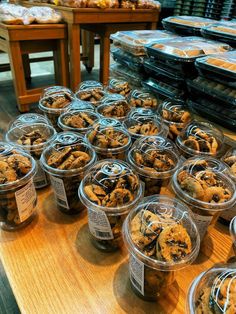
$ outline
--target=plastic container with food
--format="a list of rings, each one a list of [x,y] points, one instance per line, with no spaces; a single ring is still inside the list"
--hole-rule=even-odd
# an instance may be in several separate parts
[[[94,90],[96,91],[100,89],[101,90],[105,89],[104,88],[102,83],[98,81],[94,80],[87,80],[82,82],[81,82],[76,89],[76,93],[77,91],[86,90]]]
[[[151,109],[155,111],[161,102],[154,94],[150,93],[150,91],[143,89],[133,89],[128,98],[128,101],[131,107],[140,108],[144,108]]]
[[[167,194],[169,190],[168,187],[172,176],[179,166],[180,164],[177,150],[174,144],[169,140],[160,136],[154,136],[152,137],[146,138],[138,140],[127,153],[127,160],[131,166],[135,169],[144,184],[145,188],[145,196],[157,194]]]
[[[220,21],[222,22],[217,22],[204,27],[201,30],[202,35],[207,38],[208,38],[225,42],[229,44],[233,47],[236,47],[236,22],[234,21]]]
[[[162,118],[158,115],[153,113],[152,110],[148,109],[142,109],[142,112],[139,107],[139,110],[132,110],[128,116],[123,122],[124,127],[130,135],[133,141],[134,141],[141,138],[159,135],[166,137],[168,131],[164,126]],[[149,113],[147,112],[145,111],[149,111]]]
[[[188,293],[187,300],[186,308],[187,314],[210,314],[214,313],[218,314],[222,313],[226,314],[235,313],[236,303],[235,297],[236,293],[236,264],[234,263],[228,264],[216,264],[211,268],[199,274],[194,280],[191,285]]]
[[[110,118],[100,117],[99,122],[98,120],[94,126],[94,128],[99,127],[112,127],[121,128],[123,127],[122,123],[118,120],[113,118]]]
[[[183,105],[177,104],[172,101],[164,101],[159,107],[159,113],[163,120],[163,121],[168,127],[169,133],[168,131],[168,136],[171,140],[175,140],[177,136],[178,136],[188,122],[189,123],[192,119],[191,114],[187,108]]]
[[[61,90],[54,87],[49,90],[45,92],[44,96],[39,100],[39,108],[50,121],[55,129],[60,132],[60,128],[57,126],[57,122],[58,118],[62,113],[66,111],[73,102],[74,98],[74,94],[69,90],[65,88]]]
[[[228,174],[228,169],[226,165],[220,161],[212,157],[206,157],[201,156],[187,159],[180,168],[174,173],[172,181],[172,188],[177,198],[182,200],[191,210],[193,214],[193,219],[198,227],[200,236],[202,241],[210,225],[213,228],[221,212],[232,209],[236,201],[236,191],[234,182],[230,178]]]
[[[94,124],[99,120],[100,116],[96,113],[91,111],[73,110],[68,110],[68,111],[62,114],[58,119],[58,126],[64,131],[68,131],[77,132],[82,134],[86,134],[86,132],[93,128]]]
[[[203,38],[194,36],[178,38],[158,42],[160,41],[157,40],[146,47],[149,55],[161,61],[174,70],[179,73],[186,76],[192,76],[195,72],[194,61],[198,58],[210,54],[222,53],[231,50],[230,46],[224,43],[221,43]]]
[[[25,151],[31,155],[35,159],[36,165],[36,173],[33,180],[34,184],[37,189],[45,187],[49,184],[49,179],[47,174],[43,170],[40,165],[39,160],[44,149],[49,146],[56,137],[56,133],[55,129],[51,126],[47,124],[43,123],[34,123],[32,124],[24,124],[18,125],[10,129],[6,134],[6,141]]]
[[[114,79],[110,79],[108,85],[107,90],[110,94],[111,93],[119,94],[127,98],[131,91],[131,88],[128,82],[121,78],[120,79],[118,78],[119,79],[112,78]]]
[[[70,215],[77,214],[83,210],[84,208],[83,204],[79,201],[78,194],[78,188],[87,170],[93,165],[96,160],[96,154],[92,147],[86,142],[82,136],[77,133],[69,132],[58,133],[56,138],[50,146],[43,151],[40,161],[43,169],[49,174],[58,209],[62,212]]]
[[[115,101],[120,100],[126,100],[126,97],[118,93],[119,94],[113,93],[108,93],[110,94],[106,94],[101,100],[101,104],[108,104]]]
[[[211,55],[201,58],[197,59],[195,62],[196,67],[199,72],[200,75],[210,79],[212,79],[230,87],[236,87],[236,51],[234,50],[232,51],[226,52],[222,54]]]
[[[167,291],[169,286],[175,281],[175,276],[176,272],[190,264],[195,260],[199,253],[200,241],[198,232],[187,207],[178,200],[161,195],[155,195],[153,196],[145,197],[136,208],[132,209],[125,221],[123,227],[123,235],[125,243],[130,255],[129,262],[129,270],[131,285],[135,293],[142,298],[149,301],[155,301],[159,298],[164,296]]]
[[[7,149],[7,145],[1,145],[2,149],[0,156],[0,225],[3,230],[17,230],[29,224],[33,219],[35,217],[37,201],[37,196],[33,182],[33,178],[36,172],[36,163],[32,157],[24,152],[15,150],[10,144]]]
[[[140,30],[138,31],[121,31],[111,35],[111,39],[112,39],[115,46],[119,47],[128,52],[136,56],[145,56],[146,54],[146,50],[145,45],[148,44],[154,40],[159,39],[163,39],[177,37],[174,34],[166,31],[154,30]]]
[[[120,48],[115,48],[111,50],[111,51],[114,61],[124,66],[129,68],[129,69],[133,70],[138,73],[141,72],[143,72],[143,65],[144,57],[142,56],[135,56],[125,51]]]
[[[233,241],[235,256],[236,254],[236,216],[231,220],[230,224],[229,229],[231,237]]]
[[[129,88],[131,89],[139,87],[142,85],[142,81],[145,77],[145,73],[143,71],[139,73],[122,65],[117,63],[113,63],[110,67],[110,74],[111,80],[114,79],[124,81],[128,83],[129,84]],[[124,91],[123,91],[117,93],[120,93],[126,97],[128,96],[130,91],[128,91],[128,93],[125,91]],[[110,91],[108,85],[108,91],[111,92],[112,92],[112,88]]]
[[[98,159],[102,160],[105,159],[116,159],[125,160],[126,153],[129,149],[131,145],[131,137],[127,131],[122,128],[110,126],[105,126],[98,124],[91,130],[87,132],[86,137],[91,146],[93,147],[96,152]]]
[[[192,99],[196,99],[197,101],[198,97],[209,99],[210,101],[214,101],[223,107],[234,108],[235,110],[236,106],[236,88],[229,87],[224,85],[225,84],[218,83],[209,79],[204,78],[200,76],[192,80],[187,80],[188,89]]]
[[[223,146],[224,142],[224,137],[223,133],[212,125],[206,122],[201,122],[193,121],[186,125],[179,135],[177,136],[176,141],[177,148],[178,148],[181,155],[186,158],[193,157],[197,155],[208,156],[215,156],[219,157],[222,153]]]
[[[122,236],[122,225],[125,218],[131,209],[133,209],[141,200],[143,193],[141,184],[137,174],[132,170],[128,164],[122,161],[108,159],[97,163],[91,168],[81,183],[79,190],[80,199],[87,208],[88,212],[88,223],[90,232],[91,240],[95,247],[103,251],[114,251],[118,249],[123,245]]]
[[[49,96],[54,94],[57,93],[63,92],[67,93],[72,96],[74,96],[73,92],[68,88],[64,86],[56,85],[54,86],[50,86],[44,89],[43,90],[41,94],[40,99],[46,97],[44,96]]]
[[[105,117],[108,118],[114,118],[120,121],[123,121],[130,111],[132,109],[126,100],[117,100],[112,102],[101,104],[98,108],[97,106],[97,111],[100,115]]]
[[[92,87],[89,89],[79,89],[75,94],[75,96],[78,100],[86,102],[91,103],[95,106],[99,106],[100,103],[101,105],[101,100],[106,94],[106,92],[101,88],[99,87],[95,88],[97,87],[92,88]]]
[[[202,27],[213,24],[215,22],[214,20],[195,16],[196,17],[190,16],[170,16],[168,17],[163,19],[162,22],[163,27],[167,30],[171,32],[174,32],[181,35],[194,35],[198,36],[202,34],[201,33],[200,31]]]
[[[43,115],[35,113],[26,113],[18,116],[11,122],[9,128],[11,128],[22,125],[29,124],[37,124],[39,123],[50,124],[50,121]]]
[[[68,110],[73,110],[90,111],[94,112],[96,111],[96,107],[91,103],[87,101],[75,100],[74,100],[72,104],[70,106]]]

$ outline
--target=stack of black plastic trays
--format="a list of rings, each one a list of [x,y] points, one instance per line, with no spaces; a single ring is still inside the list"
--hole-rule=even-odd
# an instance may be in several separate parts
[[[236,50],[221,54],[211,55],[197,59],[195,63],[197,69],[199,73],[199,77],[187,81],[189,92],[189,106],[197,113],[208,119],[234,131],[236,131]]]
[[[192,11],[191,15],[193,16],[204,17],[205,13],[206,3],[207,5],[207,0],[194,0],[193,2]]]
[[[159,40],[176,37],[177,36],[167,31],[151,30],[146,30],[142,31],[126,31],[118,32],[110,36],[113,41],[114,47],[111,51],[113,58],[115,62],[110,68],[111,76],[122,77],[126,79],[133,87],[140,87],[142,82],[145,78],[145,74],[143,65],[144,61],[147,57],[145,45],[159,38]]]
[[[191,15],[193,3],[194,3],[194,0],[176,0],[174,14],[177,15]]]

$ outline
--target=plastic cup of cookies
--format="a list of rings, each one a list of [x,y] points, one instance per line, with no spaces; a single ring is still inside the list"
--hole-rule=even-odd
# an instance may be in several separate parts
[[[38,123],[32,124],[19,125],[12,128],[7,132],[6,137],[7,142],[8,142],[25,151],[31,155],[35,159],[36,165],[37,170],[33,180],[35,185],[35,188],[38,189],[45,187],[49,184],[49,178],[42,168],[39,161],[42,153],[45,148],[54,140],[56,136],[56,132],[54,128],[50,125],[43,123]]]
[[[60,92],[64,92],[70,94],[73,92],[68,88],[64,86],[56,85],[57,86],[52,86],[45,88],[41,94],[40,99],[44,98],[46,96],[52,95],[59,92],[60,94]]]
[[[167,291],[169,286],[174,282],[176,272],[190,264],[195,260],[199,252],[200,240],[197,228],[191,217],[188,207],[178,200],[162,195],[152,195],[154,196],[145,197],[137,207],[131,210],[123,225],[123,235],[125,243],[130,255],[129,262],[129,271],[131,286],[135,293],[144,300],[155,301]]]
[[[211,268],[197,276],[192,283],[189,289],[186,306],[186,313],[188,314],[203,313],[201,314],[222,313],[235,313],[236,301],[235,297],[236,293],[236,266],[235,262],[230,264],[216,264]]]
[[[39,101],[39,108],[50,121],[54,128],[59,132],[61,131],[57,124],[59,116],[64,112],[67,111],[71,104],[73,103],[74,99],[74,95],[71,90],[65,89],[58,89],[54,90],[51,90],[50,93],[46,93],[44,97],[42,97]]]
[[[126,153],[132,144],[130,135],[127,131],[121,128],[114,127],[110,126],[109,127],[105,127],[98,125],[91,130],[87,132],[86,137],[87,140],[96,152],[97,156],[99,160],[108,159],[114,159],[125,160],[126,156]]]
[[[87,143],[82,136],[77,133],[69,132],[58,133],[56,138],[50,146],[43,151],[40,161],[43,169],[49,174],[57,206],[58,209],[65,214],[72,215],[80,213],[84,208],[78,197],[78,188],[87,170],[93,165],[96,160],[96,154],[92,147]]]
[[[164,127],[163,122],[160,116],[156,114],[155,116],[151,109],[138,108],[140,109],[135,109],[131,111],[127,117],[128,118],[125,118],[123,122],[124,128],[128,131],[131,136],[133,141],[145,137],[156,136],[158,135],[163,136],[167,136],[167,129]]]
[[[107,87],[107,91],[110,93],[120,94],[126,98],[128,97],[131,91],[131,87],[127,81],[122,78],[114,78],[110,79]]]
[[[77,132],[82,134],[86,134],[89,130],[93,129],[94,124],[98,121],[100,117],[97,113],[89,111],[75,110],[68,110],[68,111],[60,115],[58,119],[58,126],[64,131],[68,131]]]
[[[73,110],[90,111],[95,112],[96,110],[95,106],[91,103],[86,101],[76,100],[78,99],[74,100],[71,104],[69,109],[67,110]]]
[[[176,144],[178,148],[180,153],[183,157],[188,158],[193,157],[197,155],[219,157],[222,155],[222,150],[224,142],[224,136],[222,132],[210,124],[209,123],[193,121],[186,125],[185,127],[177,137],[176,140]]]
[[[101,104],[101,105],[97,107],[97,111],[100,115],[105,117],[108,118],[114,118],[120,121],[123,121],[128,114],[130,112],[131,108],[126,100],[118,100],[105,104]]]
[[[142,89],[134,89],[130,94],[128,97],[128,101],[131,107],[138,108],[145,108],[150,109],[154,111],[156,111],[160,103],[160,101],[155,95],[151,94],[148,90]]]
[[[43,115],[35,113],[24,113],[26,114],[22,114],[16,117],[17,118],[13,120],[9,127],[10,128],[14,128],[14,127],[23,125],[28,124],[38,124],[38,123],[42,124],[42,123],[46,124],[50,124],[50,121]]]
[[[120,122],[122,121],[116,120],[118,119],[110,118],[100,117],[99,121],[94,125],[94,128],[99,127],[111,127],[122,128],[123,126],[124,125]]]
[[[122,234],[122,228],[123,222],[129,211],[139,203],[143,195],[142,186],[137,174],[133,171],[127,163],[117,160],[108,159],[97,163],[92,167],[81,183],[79,190],[80,199],[87,208],[88,212],[88,223],[90,232],[91,240],[94,246],[100,250],[109,252],[117,250],[123,245]]]
[[[236,194],[235,185],[228,175],[228,170],[226,165],[220,161],[211,157],[197,157],[186,160],[183,164],[173,175],[172,184],[172,188],[177,198],[181,199],[184,203],[188,205],[193,214],[193,218],[198,228],[201,239],[202,241],[208,229],[214,226],[220,214],[224,211],[232,209],[236,201]]]
[[[236,256],[236,216],[233,216],[235,217],[231,220],[229,228],[230,234],[233,241],[234,248],[235,254]]]
[[[106,94],[106,93],[102,84],[102,83],[95,81],[90,81],[92,80],[88,81],[85,81],[79,84],[79,85],[76,91],[75,95],[78,100],[83,101],[89,103],[91,103],[96,107],[101,104],[101,100]]]
[[[117,101],[122,100],[126,100],[126,98],[120,94],[113,93],[109,93],[105,95],[101,100],[101,104],[109,104],[113,102],[119,100]]]
[[[182,105],[180,104],[176,104],[172,102],[168,101],[164,101],[159,107],[159,113],[160,115],[163,119],[164,123],[168,126],[169,132],[168,131],[168,136],[171,140],[175,140],[178,135],[180,134],[183,129],[192,119],[191,115],[188,109]]]
[[[2,149],[0,156],[0,225],[3,230],[12,231],[17,230],[26,226],[32,221],[35,216],[36,211],[37,197],[33,181],[33,178],[36,173],[36,164],[33,158],[29,155],[22,151],[15,149],[10,144],[8,148],[6,143],[4,152]],[[0,146],[4,148],[4,144]]]
[[[173,143],[169,140],[160,136],[156,136],[137,140],[127,154],[127,159],[130,165],[135,169],[139,176],[145,187],[144,195],[148,196],[156,194],[166,194],[170,193],[168,188],[171,179],[175,171],[176,171],[180,164],[177,149]]]

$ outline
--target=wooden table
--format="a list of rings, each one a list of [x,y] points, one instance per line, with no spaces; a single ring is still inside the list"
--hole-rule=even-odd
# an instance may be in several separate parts
[[[12,233],[0,231],[0,252],[2,261],[15,296],[22,314],[50,313],[65,314],[85,313],[108,314],[129,313],[142,314],[146,313],[167,314],[185,314],[185,304],[187,291],[192,280],[201,272],[212,266],[216,262],[225,262],[233,255],[228,228],[220,224],[208,234],[201,249],[201,253],[195,263],[187,268],[182,270],[178,273],[176,281],[172,287],[168,289],[166,296],[158,303],[145,302],[138,298],[131,290],[128,277],[127,254],[124,248],[121,252],[111,253],[101,253],[90,244],[88,237],[88,229],[86,211],[76,217],[69,217],[56,210],[50,188],[39,192],[38,216],[36,220],[24,230]]]
[[[139,9],[135,10],[129,9],[121,9],[123,8],[115,9],[79,8],[72,8],[47,4],[43,4],[49,6],[59,11],[62,15],[64,20],[68,25],[69,50],[70,56],[70,64],[71,86],[73,91],[81,80],[80,63],[80,30],[89,26],[95,32],[98,30],[101,37],[101,48],[100,53],[103,61],[100,68],[100,78],[105,85],[108,79],[109,71],[109,62],[110,42],[108,36],[111,32],[115,32],[120,30],[146,29],[155,29],[159,18],[159,10],[144,9],[146,10]],[[29,7],[29,6],[42,5],[42,3],[33,3],[23,0],[22,5]],[[107,32],[103,32],[104,24],[106,27]]]
[[[55,72],[56,79],[61,85],[68,86],[69,82],[68,65],[67,38],[67,28],[65,24],[18,25],[10,25],[0,24],[0,50],[8,53],[10,61],[10,65],[13,77],[13,81],[19,110],[23,112],[28,110],[28,105],[39,100],[40,95],[43,88],[32,89],[28,89],[26,83],[25,79],[29,74],[29,68],[25,71],[26,67],[24,67],[24,55],[27,59],[29,53],[32,53],[48,51],[53,51]]]

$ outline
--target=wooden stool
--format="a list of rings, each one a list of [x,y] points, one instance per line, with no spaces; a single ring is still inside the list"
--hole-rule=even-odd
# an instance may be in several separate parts
[[[26,25],[10,25],[0,24],[0,50],[8,53],[10,61],[10,65],[12,73],[18,107],[21,112],[29,111],[29,104],[37,102],[44,87],[33,89],[27,89],[25,78],[30,78],[30,70],[28,54],[49,51],[53,51],[54,60],[55,76],[57,83],[65,86],[69,86],[68,54],[67,37],[67,26],[64,24]]]

